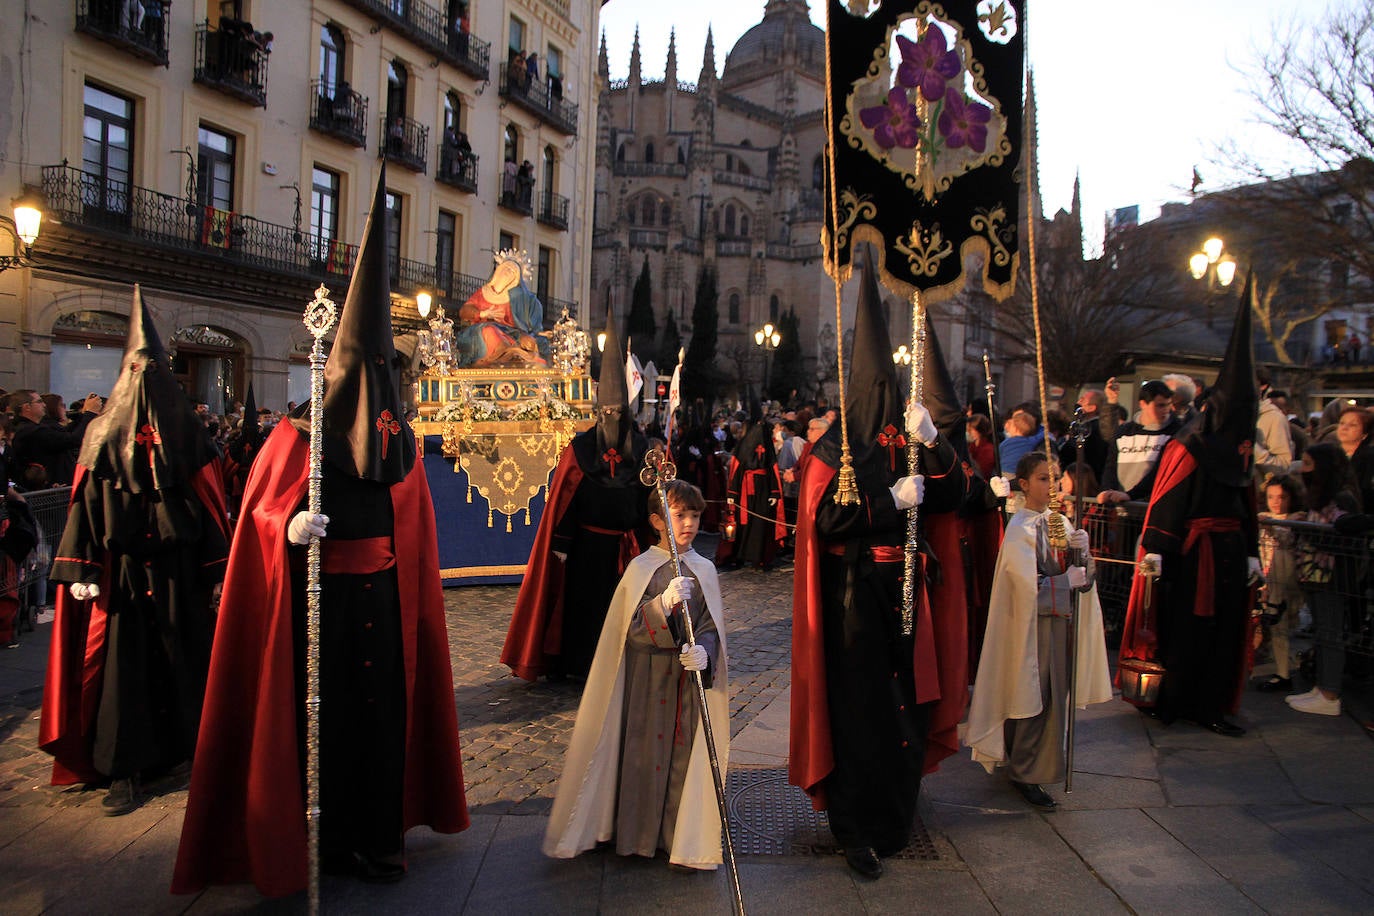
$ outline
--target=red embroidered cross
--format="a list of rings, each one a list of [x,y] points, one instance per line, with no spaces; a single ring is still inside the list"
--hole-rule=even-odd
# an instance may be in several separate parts
[[[898,449],[905,449],[909,443],[906,438],[893,424],[887,424],[878,435],[877,440],[878,445],[889,450],[890,469],[895,470],[896,466],[896,453]]]
[[[381,451],[382,460],[386,461],[389,437],[400,433],[401,429],[400,425],[393,417],[389,410],[383,410],[375,422],[376,429],[382,434]]]
[[[766,450],[764,444],[758,444],[754,449],[756,456],[759,460],[763,458]]]
[[[154,458],[152,446],[161,444],[160,434],[152,425],[144,423],[140,428],[135,437],[136,444],[148,445],[148,457],[150,468],[154,467]]]
[[[610,448],[602,455],[602,460],[606,462],[609,466],[611,475],[614,476],[616,472],[616,465],[624,460],[615,448]]]
[[[1253,453],[1253,443],[1249,440],[1244,440],[1238,447],[1238,453],[1247,458]]]

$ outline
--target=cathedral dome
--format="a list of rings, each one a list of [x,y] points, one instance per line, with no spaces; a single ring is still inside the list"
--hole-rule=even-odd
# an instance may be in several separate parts
[[[783,62],[784,50],[790,48],[795,56],[794,63],[802,69],[823,72],[825,49],[825,32],[810,21],[807,0],[768,0],[762,21],[744,33],[733,46],[727,57],[721,81],[727,87],[733,82],[746,80],[763,70],[773,73]]]

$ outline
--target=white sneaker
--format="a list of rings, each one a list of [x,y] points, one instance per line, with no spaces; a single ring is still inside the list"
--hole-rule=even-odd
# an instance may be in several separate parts
[[[1298,694],[1292,694],[1285,697],[1285,702],[1291,706],[1298,700],[1309,698],[1320,694],[1318,687],[1314,687],[1306,692]]]
[[[1294,710],[1305,713],[1330,716],[1341,716],[1341,702],[1339,698],[1329,699],[1319,692],[1314,696],[1304,696],[1293,701],[1290,705]]]

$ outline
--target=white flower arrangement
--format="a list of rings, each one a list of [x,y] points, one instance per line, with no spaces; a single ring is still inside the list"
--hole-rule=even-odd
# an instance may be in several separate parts
[[[469,401],[451,401],[443,406],[434,414],[433,419],[438,422],[464,421],[470,417],[475,422],[497,421],[504,418],[501,409],[492,401],[475,398]]]
[[[581,413],[567,402],[557,398],[551,397],[547,399],[548,415],[550,419],[559,420],[581,418]],[[530,400],[522,403],[511,409],[510,418],[516,420],[537,420],[542,418],[542,407],[544,402],[537,400]]]

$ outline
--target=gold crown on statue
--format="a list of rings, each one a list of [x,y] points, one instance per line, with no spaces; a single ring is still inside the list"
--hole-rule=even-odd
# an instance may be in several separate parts
[[[494,266],[509,261],[513,262],[520,268],[522,277],[526,283],[533,282],[533,270],[530,259],[526,250],[522,249],[509,248],[496,250],[493,255]]]

